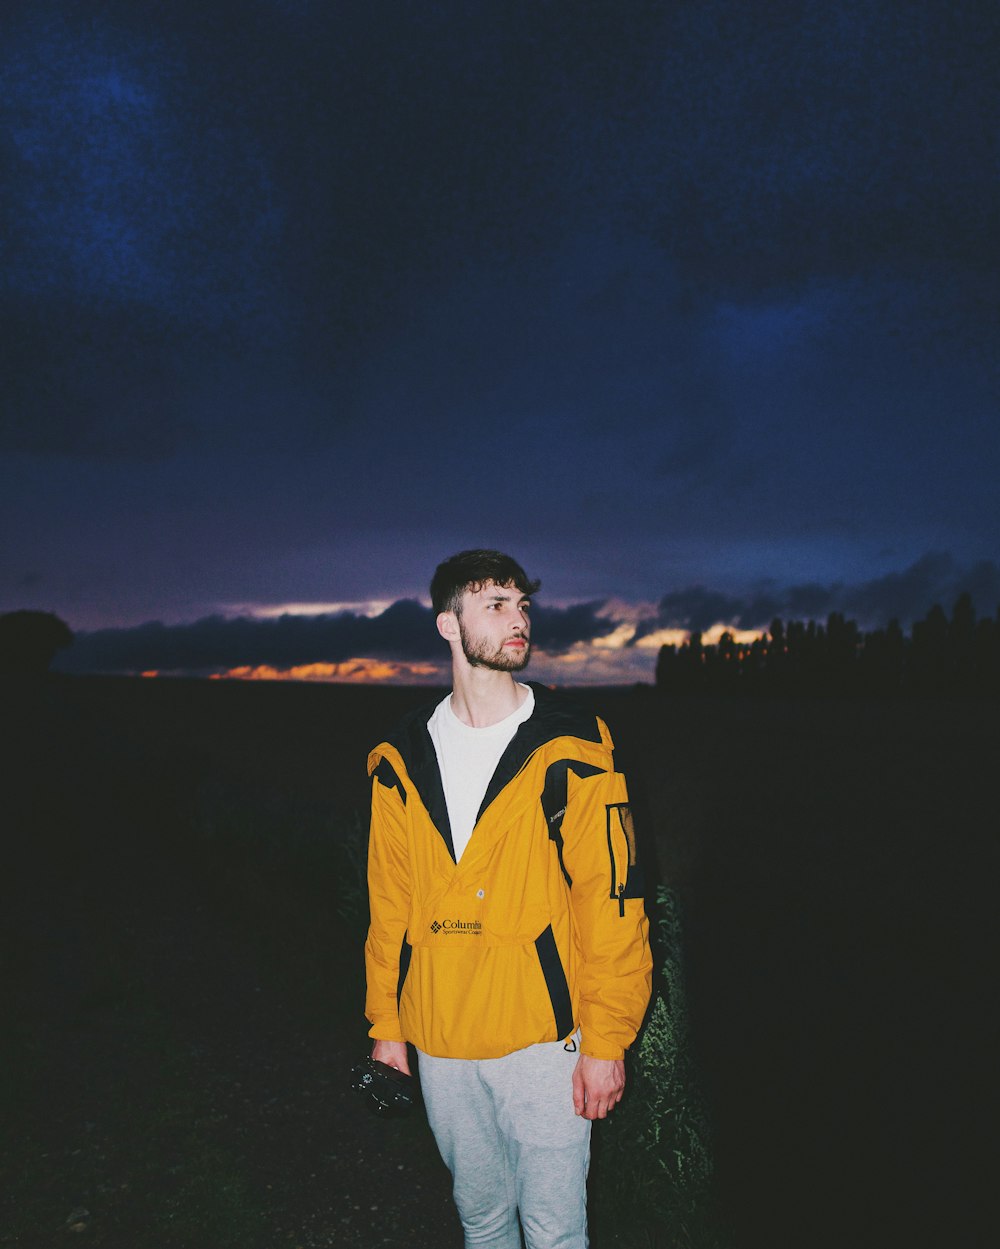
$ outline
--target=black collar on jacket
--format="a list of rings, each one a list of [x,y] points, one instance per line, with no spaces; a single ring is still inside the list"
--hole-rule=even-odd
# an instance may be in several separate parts
[[[477,823],[492,802],[514,777],[532,753],[547,742],[559,736],[577,737],[587,741],[600,742],[601,736],[596,717],[538,683],[528,682],[536,698],[532,715],[520,724],[501,757],[487,789],[477,816]],[[441,834],[453,859],[455,855],[445,796],[435,751],[427,725],[440,700],[422,706],[403,718],[387,741],[399,751],[409,776],[433,822]]]

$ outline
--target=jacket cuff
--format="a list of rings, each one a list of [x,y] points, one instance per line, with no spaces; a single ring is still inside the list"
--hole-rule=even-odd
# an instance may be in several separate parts
[[[585,1037],[581,1037],[580,1054],[603,1060],[614,1060],[623,1059],[625,1051],[622,1047],[602,1042],[597,1038],[592,1038],[589,1042]]]
[[[382,1020],[374,1022],[369,1030],[368,1035],[371,1039],[399,1042],[405,1042],[406,1038],[402,1034],[398,1021]]]

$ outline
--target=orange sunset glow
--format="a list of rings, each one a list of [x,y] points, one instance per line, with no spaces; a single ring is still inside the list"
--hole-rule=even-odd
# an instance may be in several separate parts
[[[268,665],[236,667],[222,673],[213,674],[212,679],[331,682],[365,684],[397,681],[418,684],[442,679],[442,672],[437,666],[428,663],[393,661],[365,658],[361,658],[335,663],[314,663],[281,669]]]

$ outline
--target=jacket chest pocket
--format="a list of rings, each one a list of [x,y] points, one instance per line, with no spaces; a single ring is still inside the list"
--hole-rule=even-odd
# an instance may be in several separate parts
[[[625,916],[625,898],[642,897],[641,883],[638,878],[635,831],[630,807],[627,802],[607,804],[606,809],[606,830],[610,871],[610,899],[618,901],[620,915]]]

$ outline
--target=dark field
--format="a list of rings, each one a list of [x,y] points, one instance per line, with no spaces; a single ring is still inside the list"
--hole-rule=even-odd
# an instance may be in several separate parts
[[[457,1249],[462,1244],[444,1173],[422,1122],[383,1123],[367,1115],[346,1090],[347,1069],[367,1048],[362,1007],[358,850],[366,800],[365,753],[405,708],[428,698],[427,690],[93,679],[0,689],[4,727],[0,962],[6,1011],[0,1049],[0,1246],[45,1247],[77,1242],[113,1249],[198,1249],[392,1245],[414,1249]],[[998,828],[995,773],[1000,715],[996,704],[951,702],[664,700],[642,689],[578,694],[605,714],[628,761],[641,805],[653,878],[672,884],[682,902],[693,1049],[714,1125],[719,1210],[734,1249],[995,1245],[994,1174],[998,1026],[996,982]],[[682,1244],[611,1211],[598,1139],[594,1165],[595,1249]]]

